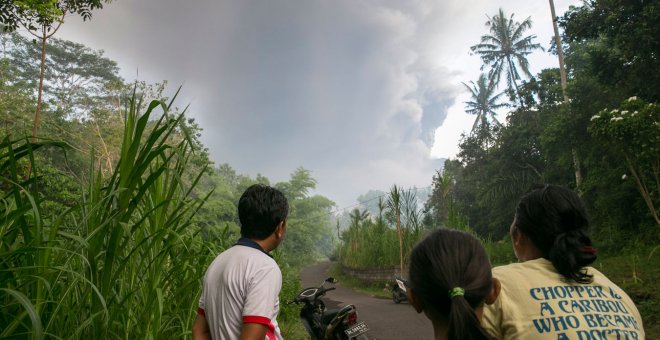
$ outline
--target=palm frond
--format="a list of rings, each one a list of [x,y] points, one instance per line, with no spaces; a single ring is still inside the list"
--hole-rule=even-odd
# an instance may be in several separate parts
[[[480,43],[470,47],[472,53],[479,55],[484,63],[482,70],[488,65],[490,68],[489,75],[496,86],[500,84],[502,73],[506,73],[507,88],[513,91],[516,83],[516,79],[521,79],[519,69],[525,76],[532,77],[525,57],[536,50],[542,49],[541,45],[533,42],[537,35],[524,35],[527,30],[531,28],[532,23],[529,17],[521,22],[516,22],[512,13],[508,18],[501,7],[495,16],[487,16],[488,19],[486,24],[489,28],[490,33],[481,36]],[[515,58],[517,65],[513,62]]]

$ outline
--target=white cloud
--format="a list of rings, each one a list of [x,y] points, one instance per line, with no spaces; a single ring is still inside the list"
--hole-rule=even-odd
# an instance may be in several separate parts
[[[467,52],[485,31],[486,13],[495,13],[500,5],[515,12],[520,20],[532,14],[539,43],[548,44],[551,31],[548,6],[521,0],[503,1],[382,1],[371,0],[299,1],[200,0],[186,6],[175,0],[115,1],[94,14],[92,21],[83,23],[73,18],[64,25],[60,37],[75,40],[107,51],[108,56],[118,61],[126,78],[132,78],[138,68],[141,78],[151,81],[167,79],[174,85],[184,84],[183,101],[194,100],[190,111],[204,129],[203,138],[215,161],[229,163],[240,172],[255,175],[260,172],[275,181],[286,180],[290,172],[301,165],[311,170],[318,181],[318,192],[342,204],[353,204],[357,196],[371,189],[387,190],[392,184],[428,186],[438,162],[433,158],[455,155],[459,133],[471,127],[473,118],[463,113],[464,92],[460,83],[478,78],[480,61]],[[534,71],[549,64],[550,56],[538,63],[532,61]],[[560,14],[570,1],[556,1]]]

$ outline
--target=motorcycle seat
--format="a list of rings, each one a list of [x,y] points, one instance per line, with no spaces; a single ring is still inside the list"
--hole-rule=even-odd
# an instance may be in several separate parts
[[[329,309],[324,312],[322,319],[322,323],[326,325],[331,321],[332,321],[337,314],[343,309],[341,308],[337,308],[335,309]]]

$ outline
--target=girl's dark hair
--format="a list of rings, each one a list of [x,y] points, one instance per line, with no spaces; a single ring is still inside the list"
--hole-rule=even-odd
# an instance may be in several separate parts
[[[416,245],[410,256],[409,273],[409,281],[416,298],[422,303],[425,308],[431,308],[438,313],[445,316],[448,321],[448,339],[490,339],[480,323],[475,313],[475,309],[483,304],[492,287],[491,265],[484,249],[480,242],[474,237],[466,233],[455,230],[441,228],[434,231]],[[456,287],[462,288],[464,292],[463,296],[450,297],[449,292]]]
[[[527,236],[542,253],[545,258],[552,262],[557,271],[567,279],[580,283],[588,283],[592,281],[592,276],[586,273],[585,267],[596,261],[596,256],[589,233],[589,223],[584,204],[578,195],[571,190],[557,185],[547,185],[535,188],[521,198],[517,208],[514,226]]]

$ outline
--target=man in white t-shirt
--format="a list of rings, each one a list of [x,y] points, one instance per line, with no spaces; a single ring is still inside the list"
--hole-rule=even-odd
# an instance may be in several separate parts
[[[203,289],[199,302],[198,315],[193,327],[193,339],[205,339],[278,340],[282,339],[276,319],[279,311],[279,295],[282,283],[281,271],[269,253],[281,243],[286,232],[286,221],[288,213],[288,202],[280,190],[264,185],[258,184],[248,187],[239,200],[238,209],[242,238],[233,246],[216,257],[207,270],[203,282]]]

